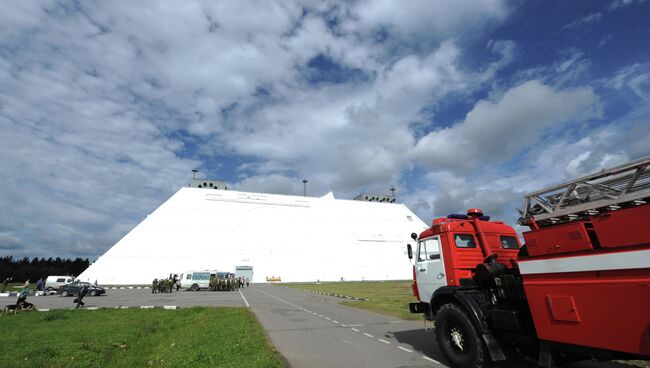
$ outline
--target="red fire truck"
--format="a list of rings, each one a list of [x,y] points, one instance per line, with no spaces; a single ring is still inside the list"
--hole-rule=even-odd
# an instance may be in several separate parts
[[[533,358],[541,367],[552,367],[562,362],[586,359],[650,359],[650,156],[626,164],[528,194],[518,223],[531,229],[523,234],[525,245],[521,246],[514,228],[502,222],[491,220],[475,207],[464,214],[435,219],[428,230],[411,236],[417,243],[415,250],[408,244],[408,255],[413,261],[413,292],[419,302],[409,304],[410,313],[423,313],[426,320],[432,321],[438,346],[449,362],[456,367],[486,367],[492,362],[507,360],[512,356]]]

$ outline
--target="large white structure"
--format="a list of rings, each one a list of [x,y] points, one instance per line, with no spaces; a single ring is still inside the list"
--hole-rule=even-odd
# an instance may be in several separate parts
[[[246,265],[253,267],[254,282],[265,282],[272,279],[279,279],[284,282],[307,281],[372,280],[405,279],[411,278],[411,267],[405,252],[412,232],[418,233],[428,227],[403,204],[385,203],[335,199],[331,193],[321,198],[251,193],[226,190],[187,188],[181,189],[111,248],[78,277],[82,280],[97,281],[101,284],[147,284],[154,279],[192,270],[215,269],[234,272],[235,266]]]

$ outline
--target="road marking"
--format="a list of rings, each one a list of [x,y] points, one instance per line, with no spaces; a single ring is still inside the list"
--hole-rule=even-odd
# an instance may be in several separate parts
[[[386,344],[390,344],[390,342],[383,339],[378,339],[379,341],[385,343]]]
[[[154,308],[154,306],[140,306],[141,309],[150,309]]]
[[[331,321],[331,318],[327,317],[325,317],[326,320]]]
[[[177,309],[177,306],[163,306],[163,309],[169,310],[173,310]]]
[[[365,325],[363,324],[348,324],[350,325],[346,325],[346,327],[361,327]]]
[[[51,309],[37,309],[38,311],[45,312],[49,311]]]
[[[359,330],[355,328],[352,328],[350,329],[356,332],[361,332]]]
[[[130,307],[128,306],[120,306],[120,309],[127,309]]]
[[[238,290],[238,291],[246,306],[246,307],[250,307],[250,304],[249,303],[243,294],[241,290]]]
[[[260,290],[256,289],[255,291],[262,293],[275,299],[285,304],[292,306],[296,308],[300,308],[300,306],[294,304],[286,301],[280,298],[270,294],[262,290]]]
[[[442,364],[436,360],[433,359],[426,356],[423,356],[422,358],[429,361],[437,364]]]
[[[335,320],[332,320],[333,323],[338,324],[339,324],[339,322]]]
[[[373,338],[374,336],[370,334],[366,333],[364,333],[362,334],[368,337]]]
[[[408,349],[401,346],[398,346],[398,348],[402,350],[407,352],[412,353],[413,351]]]
[[[84,309],[91,310],[97,310],[100,308],[96,307],[88,307]]]
[[[317,315],[322,318],[323,318],[323,315],[319,314]]]

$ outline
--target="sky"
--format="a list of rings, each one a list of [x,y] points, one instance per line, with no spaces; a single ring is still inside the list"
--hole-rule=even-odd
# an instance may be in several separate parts
[[[338,199],[350,199],[360,193],[388,194],[393,186],[398,199],[425,221],[478,206],[494,218],[515,224],[524,193],[650,154],[650,0],[571,1],[425,0],[401,1],[137,1],[5,1],[0,17],[0,256],[97,258],[191,179],[193,167],[200,170],[197,176],[225,180],[233,190],[302,195],[305,177],[309,196],[322,196],[331,191]]]

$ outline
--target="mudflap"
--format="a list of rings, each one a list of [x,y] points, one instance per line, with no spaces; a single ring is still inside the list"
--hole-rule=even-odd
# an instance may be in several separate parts
[[[491,360],[496,362],[497,361],[502,361],[507,359],[498,342],[491,333],[482,333],[482,338],[487,348],[490,355]]]

